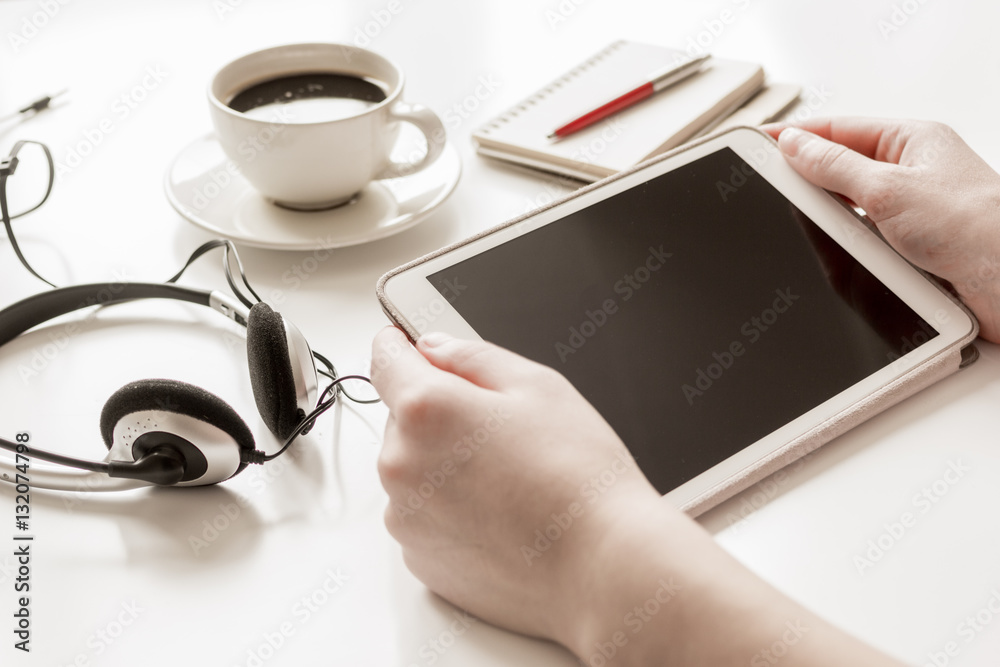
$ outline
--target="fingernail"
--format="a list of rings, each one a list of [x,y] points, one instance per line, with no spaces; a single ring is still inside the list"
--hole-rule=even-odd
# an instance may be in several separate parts
[[[429,347],[437,347],[453,339],[452,336],[440,331],[435,331],[423,335],[419,338],[419,342],[424,346]]]
[[[797,128],[789,127],[782,131],[778,139],[780,150],[790,157],[797,156],[803,146],[805,146],[811,139],[811,134]]]

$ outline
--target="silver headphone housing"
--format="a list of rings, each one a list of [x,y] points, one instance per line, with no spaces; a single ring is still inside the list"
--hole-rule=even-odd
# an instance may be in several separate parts
[[[134,447],[136,439],[148,433],[166,432],[183,439],[202,453],[207,461],[207,470],[196,478],[178,483],[173,486],[198,486],[218,483],[232,477],[240,466],[240,446],[229,434],[209,423],[188,415],[159,410],[145,410],[130,413],[119,420],[114,427],[112,444],[109,455],[110,460],[130,462],[138,460]]]

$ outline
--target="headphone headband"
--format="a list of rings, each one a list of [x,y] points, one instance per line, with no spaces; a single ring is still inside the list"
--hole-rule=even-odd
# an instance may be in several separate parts
[[[243,305],[223,293],[190,288],[170,283],[118,283],[93,283],[60,288],[30,296],[0,311],[0,347],[27,331],[50,320],[85,308],[118,304],[136,300],[157,298],[178,300],[210,307],[245,327],[250,313]],[[133,487],[132,483],[126,479],[124,484],[117,473],[109,467],[123,462],[102,463],[55,454],[32,448],[32,455],[41,460],[83,469],[92,472],[47,470],[40,470],[48,488],[73,489],[72,482],[85,478],[93,478],[94,473],[103,473],[98,479],[106,480],[101,489],[113,490]],[[242,447],[253,451],[252,436],[247,431],[248,442],[237,443]],[[17,444],[1,439],[4,449],[15,450]],[[6,470],[11,465],[0,460],[0,470]],[[0,478],[8,481],[9,474],[1,474]],[[125,462],[124,470],[133,466]],[[154,461],[154,467],[159,466],[160,461]],[[241,461],[240,470],[247,464]]]
[[[93,283],[59,288],[28,297],[0,311],[0,347],[32,328],[57,317],[89,307],[116,304],[139,299],[160,298],[179,300],[211,307],[244,326],[247,321],[247,310],[228,296],[219,292],[202,290],[172,284],[118,282],[114,283]]]
[[[276,453],[268,454],[256,449],[251,431],[230,406],[212,394],[193,385],[169,380],[145,380],[128,384],[108,399],[102,412],[101,432],[110,453],[106,462],[81,459],[30,447],[32,458],[78,469],[72,472],[40,468],[42,488],[73,490],[75,481],[103,481],[91,490],[116,490],[134,487],[133,481],[164,485],[209,485],[229,478],[251,463],[262,463],[283,454],[296,436],[309,431],[317,416],[333,405],[345,379],[368,379],[352,375],[338,377],[330,362],[312,351],[299,330],[261,301],[251,304],[229,280],[240,300],[223,293],[179,286],[171,282],[163,283],[95,283],[58,288],[29,297],[0,310],[0,346],[46,322],[83,309],[148,299],[170,299],[207,306],[247,329],[248,358],[255,401],[265,425],[284,443]],[[319,397],[314,357],[328,367],[331,383]],[[11,481],[15,465],[0,458],[0,480]],[[0,438],[0,449],[22,452],[22,446]]]

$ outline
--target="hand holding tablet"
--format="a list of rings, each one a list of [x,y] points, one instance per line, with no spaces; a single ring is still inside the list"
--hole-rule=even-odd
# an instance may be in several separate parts
[[[895,249],[917,266],[951,283],[979,321],[983,339],[1000,343],[1000,290],[994,285],[1000,273],[1000,214],[995,203],[1000,195],[1000,176],[949,127],[936,122],[899,121],[888,124],[884,120],[848,118],[811,121],[801,127],[805,131],[782,132],[783,125],[771,125],[763,128],[780,140],[786,159],[809,180],[819,186],[844,195],[862,207]]]
[[[504,578],[520,579],[534,570],[516,550],[512,533],[527,541],[558,532],[549,526],[584,495],[559,481],[590,470],[576,458],[577,444],[564,423],[577,418],[583,427],[593,409],[582,400],[552,391],[528,403],[519,417],[534,426],[530,438],[511,437],[510,430],[491,434],[474,467],[448,466],[450,474],[426,499],[417,491],[434,465],[453,457],[452,426],[475,441],[476,429],[462,428],[462,417],[477,400],[495,404],[495,389],[487,389],[459,366],[496,363],[515,379],[505,390],[528,398],[541,389],[529,371],[539,366],[522,359],[473,340],[430,346],[421,341],[412,351],[397,331],[386,330],[375,340],[372,371],[392,413],[380,464],[392,508],[415,494],[422,506],[395,535],[402,543],[408,565],[434,590],[485,619],[563,643],[588,665],[608,660],[608,650],[623,664],[682,661],[700,665],[743,660],[773,640],[774,630],[793,617],[809,627],[809,641],[794,645],[797,659],[815,664],[897,664],[827,625],[756,578],[726,556],[698,526],[651,494],[596,505],[568,525],[534,565],[558,562],[543,571],[563,574],[534,579],[539,602],[534,605],[504,586]],[[957,220],[988,220],[1000,188],[989,190],[999,177],[957,140],[936,148],[941,161],[901,169],[900,176],[927,190],[924,200],[905,188],[897,193],[901,210],[888,221],[908,220],[917,226],[935,217],[950,236],[926,237],[928,251],[937,243],[963,242],[973,261],[959,264],[974,270],[977,256],[989,256],[995,243],[974,227],[967,236]],[[879,312],[870,305],[898,290],[904,307],[921,318],[916,331],[928,338],[911,336],[909,350],[889,365],[904,377],[923,362],[909,355],[929,343],[946,348],[962,345],[976,325],[960,310],[928,310],[882,266],[859,272],[856,265],[831,262],[830,240],[856,259],[863,249],[852,245],[860,228],[825,225],[814,210],[794,207],[818,220],[807,225],[797,214],[792,216],[836,295],[857,305],[858,320],[871,324]],[[837,150],[822,140],[799,153],[813,161],[796,164],[813,181],[831,188],[829,179],[839,179],[849,197],[869,209],[878,224],[886,222],[874,204],[884,198],[865,199],[866,186],[881,186],[857,160],[823,161],[823,151]],[[903,123],[866,121],[808,127],[822,136],[847,143],[873,159],[879,135],[910,129],[909,137],[919,139],[926,127]],[[656,628],[636,635],[617,634],[623,617],[600,612],[653,595],[658,614],[643,622]],[[450,283],[457,288],[410,313],[413,323],[423,317],[428,331],[446,328],[445,306],[463,299],[469,288],[463,283]],[[998,310],[987,298],[998,292],[996,275],[973,271],[976,282],[962,288],[963,274],[946,275],[963,294],[985,295],[975,314],[989,322]],[[769,327],[753,345],[760,343],[803,303],[794,299],[783,314],[767,302],[746,320],[755,331],[761,331],[752,318]],[[508,449],[523,454],[525,448],[546,454],[542,459],[530,456],[514,467],[492,465]],[[601,332],[621,311],[603,308],[588,320]],[[587,456],[621,447],[618,437],[610,436],[587,448]],[[677,575],[684,587],[649,586],[651,575]],[[655,286],[653,271],[630,274],[642,291]],[[894,287],[873,296],[858,293],[873,281]],[[929,217],[919,205],[930,199],[947,215]],[[573,588],[591,593],[582,603],[564,595]],[[877,159],[899,159],[908,142],[898,141],[894,152]],[[443,548],[450,556],[446,564],[431,571]],[[719,617],[740,619],[718,633]],[[617,308],[636,302],[613,292]],[[546,463],[562,455],[563,465],[555,471]],[[632,475],[619,489],[640,488]],[[738,168],[727,185],[741,188]],[[740,364],[753,348],[744,346],[743,356],[730,351]],[[494,582],[492,591],[475,588],[482,581]],[[406,397],[404,414],[392,396]],[[947,327],[953,316],[961,324],[956,332]],[[696,597],[699,605],[670,604]],[[629,216],[618,216],[615,224],[629,223]],[[387,516],[391,529],[400,522]],[[536,322],[518,322],[529,330]],[[681,632],[685,642],[672,641]]]
[[[772,138],[744,127],[727,132],[578,191],[563,200],[388,273],[379,283],[385,311],[414,339],[431,330],[488,340],[561,372],[613,427],[656,489],[694,516],[960,366],[962,349],[976,336],[976,324],[964,308],[881,241],[847,205],[799,176],[781,156]]]

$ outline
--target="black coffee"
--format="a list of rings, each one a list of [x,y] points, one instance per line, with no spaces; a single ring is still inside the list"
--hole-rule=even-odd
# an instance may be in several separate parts
[[[253,118],[295,123],[321,122],[354,116],[385,100],[387,95],[384,87],[368,79],[350,75],[318,72],[280,77],[257,83],[234,96],[228,103],[229,107]]]

